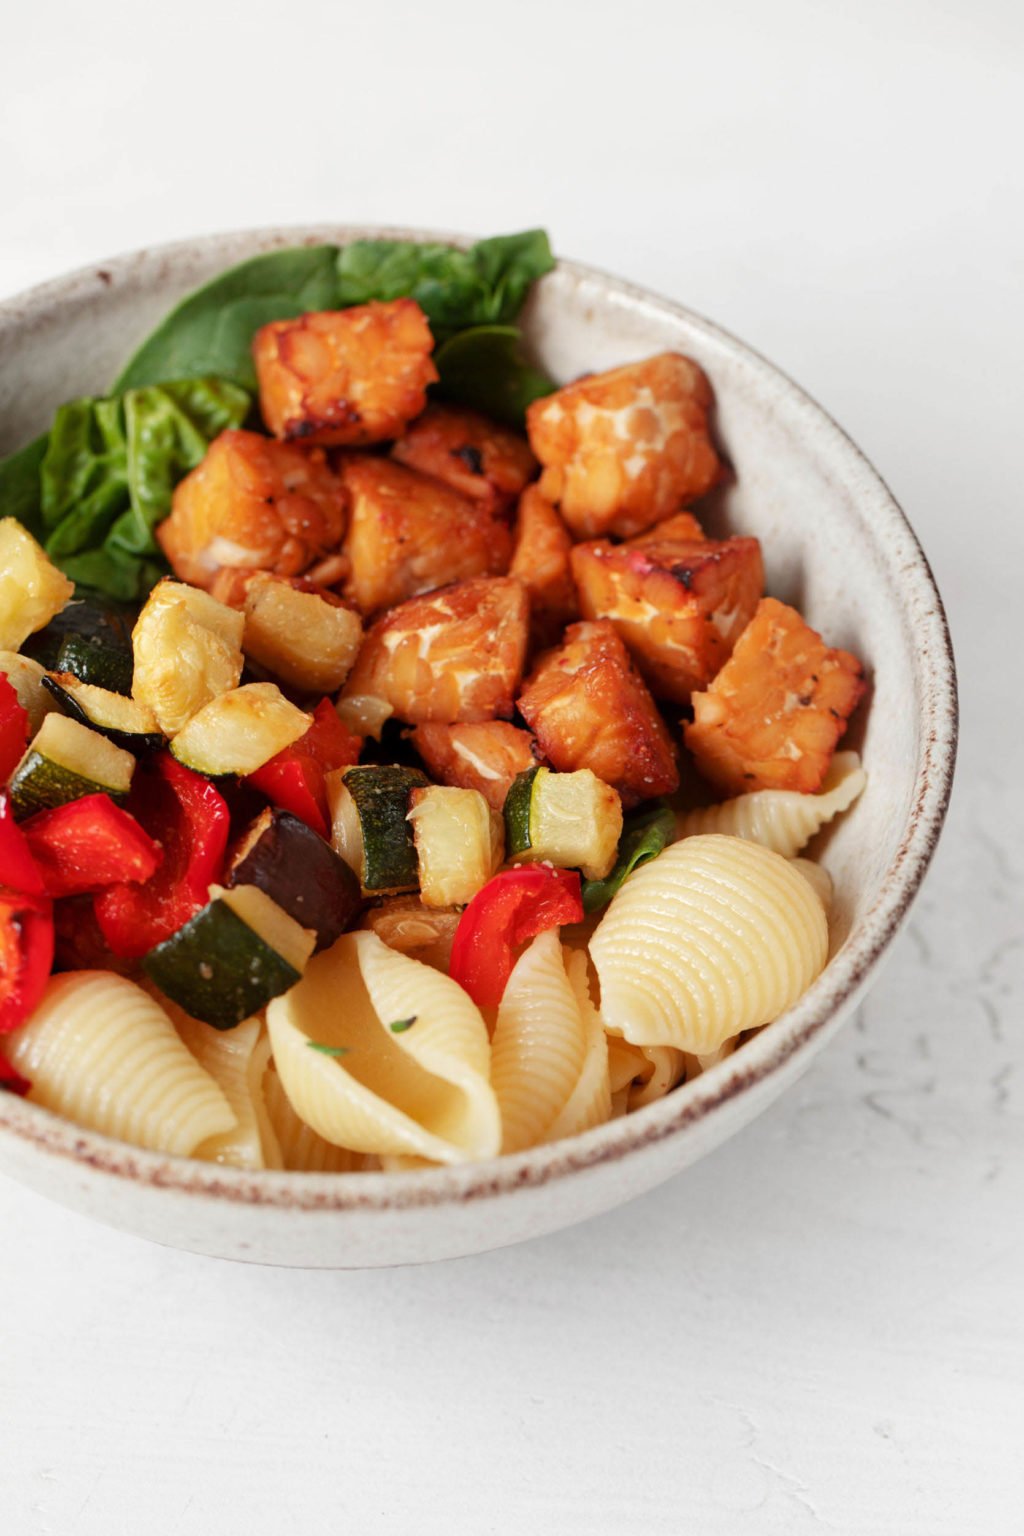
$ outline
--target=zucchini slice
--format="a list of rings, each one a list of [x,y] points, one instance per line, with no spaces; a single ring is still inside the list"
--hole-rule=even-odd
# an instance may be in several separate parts
[[[229,891],[215,885],[210,887],[210,902],[180,929],[144,956],[141,967],[161,991],[190,1015],[222,1030],[235,1027],[299,981],[314,947],[316,934],[302,927],[258,887],[239,885]]]
[[[417,855],[421,902],[430,909],[466,905],[498,869],[503,857],[504,830],[502,817],[491,809],[483,795],[475,789],[434,785],[412,791],[408,819],[411,823]]]
[[[73,599],[51,623],[28,642],[25,651],[51,671],[71,673],[84,682],[125,695],[131,692],[133,672],[131,625],[127,610],[116,604],[97,597]]]
[[[587,769],[561,774],[544,767],[535,767],[517,776],[507,795],[504,810],[508,857],[529,862],[548,861],[558,868],[579,868],[586,879],[599,880],[606,876],[614,865],[623,823],[621,801],[617,791]]]
[[[171,753],[186,766],[209,776],[229,774],[248,775],[302,737],[313,723],[312,717],[287,700],[275,684],[255,683],[236,688],[213,699],[197,712],[171,742]]]
[[[0,648],[17,651],[29,636],[43,628],[62,610],[72,597],[75,586],[51,562],[45,552],[24,526],[13,517],[0,518]]]
[[[164,738],[151,711],[128,696],[82,682],[73,673],[58,673],[43,677],[43,686],[68,716],[92,728],[126,750],[136,752],[160,750],[164,744]]]
[[[255,819],[230,859],[226,880],[228,888],[240,885],[255,886],[272,899],[284,912],[317,935],[316,950],[329,947],[354,920],[363,906],[359,883],[353,871],[323,838],[293,814],[270,806]]]
[[[9,786],[10,799],[15,818],[20,820],[38,811],[55,807],[90,794],[105,793],[117,802],[127,796],[135,766],[135,758],[95,731],[64,715],[54,713],[47,716],[11,778]]]
[[[364,891],[378,893],[413,891],[418,887],[417,856],[412,827],[407,819],[412,790],[428,786],[425,775],[420,770],[396,765],[366,765],[343,769],[327,776],[332,815],[332,845],[358,877]]]
[[[26,711],[29,717],[29,725],[33,735],[38,731],[46,715],[57,709],[57,703],[45,686],[46,671],[41,664],[28,656],[11,651],[0,651],[0,675],[5,675],[17,695],[19,703]]]

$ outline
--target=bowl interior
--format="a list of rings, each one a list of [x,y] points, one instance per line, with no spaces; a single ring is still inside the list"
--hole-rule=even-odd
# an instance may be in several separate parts
[[[831,944],[837,962],[790,1017],[776,1023],[716,1072],[739,1092],[746,1077],[769,1074],[831,1018],[865,976],[900,921],[933,849],[948,794],[955,739],[954,681],[941,605],[913,535],[876,473],[823,412],[771,366],[708,322],[672,304],[575,264],[562,263],[536,287],[523,318],[527,337],[536,359],[559,381],[670,349],[686,352],[706,369],[716,394],[716,436],[736,475],[699,510],[710,532],[751,533],[763,542],[769,592],[797,605],[830,642],[852,649],[866,663],[872,687],[845,742],[862,751],[869,785],[852,813],[819,840],[818,851],[836,883]],[[0,306],[0,453],[11,451],[45,428],[55,406],[79,394],[101,393],[140,339],[177,299],[236,260],[279,245],[393,232],[323,228],[219,236],[123,258],[70,276]],[[628,1150],[648,1126],[673,1131],[671,1098],[626,1121],[587,1134],[587,1144]],[[431,1179],[441,1202],[455,1187],[449,1170],[417,1177],[425,1191]],[[558,1161],[549,1147],[513,1160],[537,1170]],[[713,1115],[716,1101],[707,1084],[694,1099]],[[379,1197],[386,1202],[395,1179],[381,1176]],[[18,1104],[17,1116],[40,1110]]]

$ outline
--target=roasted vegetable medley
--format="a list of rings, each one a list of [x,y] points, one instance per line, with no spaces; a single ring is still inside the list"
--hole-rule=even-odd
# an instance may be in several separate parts
[[[758,539],[705,536],[700,501],[724,475],[711,424],[712,386],[696,360],[666,352],[557,386],[528,359],[515,320],[532,284],[553,265],[544,235],[532,231],[461,250],[396,241],[278,251],[243,264],[184,301],[133,357],[113,394],[62,406],[48,434],[0,465],[0,1073],[4,1086],[93,1127],[146,1145],[251,1167],[410,1167],[518,1150],[638,1108],[709,1065],[793,1001],[826,961],[828,877],[794,855],[864,784],[855,756],[834,751],[865,688],[863,667],[766,591]],[[720,935],[692,916],[704,908],[732,912]],[[767,975],[781,951],[792,952],[783,983]]]

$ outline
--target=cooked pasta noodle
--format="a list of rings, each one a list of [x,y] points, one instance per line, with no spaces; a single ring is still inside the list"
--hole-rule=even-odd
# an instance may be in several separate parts
[[[714,805],[686,812],[677,819],[677,832],[680,837],[714,833],[736,836],[757,842],[788,858],[795,856],[821,828],[852,805],[864,788],[866,777],[856,752],[841,752],[836,754],[821,791],[815,795],[788,790],[757,790]]]
[[[831,877],[824,867],[813,860],[801,858],[791,859],[791,866],[801,874],[809,882],[821,901],[826,913],[831,909],[833,889]]]
[[[500,1113],[489,1079],[489,1044],[482,1016],[460,985],[426,965],[389,949],[374,933],[359,932],[343,935],[331,949],[313,958],[299,984],[268,1006],[268,1022],[275,1064],[285,1092],[299,1117],[332,1144],[364,1153],[414,1155],[449,1164],[497,1155],[501,1140]]]
[[[566,1103],[580,1075],[586,1053],[586,1032],[575,990],[567,975],[557,930],[548,930],[535,938],[516,963],[502,996],[492,1043],[492,1082],[502,1115],[502,1151],[518,1151],[538,1143]]]
[[[62,973],[51,978],[42,1001],[28,1022],[5,1040],[5,1049],[15,1067],[32,1082],[30,1098],[80,1125],[136,1145],[161,1152],[191,1155],[202,1142],[232,1131],[237,1119],[222,1089],[186,1048],[165,1012],[152,997],[130,981],[106,970]]]
[[[229,1031],[220,1031],[191,1017],[167,999],[161,1003],[190,1052],[221,1088],[236,1118],[235,1127],[202,1142],[192,1154],[199,1159],[250,1169],[266,1167],[257,1103],[262,1091],[260,1080],[267,1055],[258,1049],[264,1026],[261,1018],[255,1015]]]
[[[588,959],[583,952],[563,952],[566,968],[584,1026],[584,1059],[578,1078],[566,1102],[548,1129],[543,1139],[548,1142],[576,1134],[605,1122],[611,1116],[611,1097],[608,1058],[608,1042],[600,1014],[594,1006],[590,993]]]
[[[670,1045],[697,1055],[709,1053],[742,1031],[771,1021],[797,1000],[825,965],[828,938],[825,911],[811,884],[780,855],[745,839],[714,834],[686,838],[634,873],[613,900],[590,945],[599,978],[604,1022],[637,1045]]]
[[[286,1095],[275,1067],[270,1062],[263,1079],[263,1095],[269,1122],[278,1152],[277,1166],[293,1171],[334,1173],[356,1171],[366,1162],[362,1155],[332,1144],[319,1135],[299,1118]]]
[[[664,1096],[686,1076],[684,1053],[672,1047],[641,1047],[633,1045],[620,1036],[609,1035],[608,1042],[613,1107],[615,1113],[622,1114],[650,1103]]]

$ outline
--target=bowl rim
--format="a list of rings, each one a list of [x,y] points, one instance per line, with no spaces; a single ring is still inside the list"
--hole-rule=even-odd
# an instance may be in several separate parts
[[[322,1212],[387,1212],[457,1205],[541,1185],[608,1164],[673,1137],[726,1109],[732,1100],[777,1076],[800,1052],[809,1056],[835,1030],[903,924],[934,854],[951,795],[958,736],[957,680],[949,627],[933,573],[915,532],[882,477],[832,416],[782,370],[730,332],[686,306],[588,264],[558,257],[557,270],[594,283],[656,315],[683,322],[709,343],[746,364],[773,391],[779,406],[814,428],[822,455],[873,494],[871,532],[885,544],[887,567],[898,566],[914,649],[921,744],[911,805],[897,850],[870,905],[822,973],[795,1006],[695,1082],[651,1105],[571,1138],[490,1160],[409,1172],[315,1173],[239,1169],[141,1149],[75,1125],[37,1104],[0,1092],[0,1132],[10,1133],[37,1150],[131,1182],[236,1204]],[[402,238],[467,246],[473,236],[402,227],[301,223],[223,231],[146,247],[87,264],[0,301],[0,336],[8,324],[19,330],[55,307],[83,298],[98,299],[120,280],[130,283],[152,263],[156,272],[185,258],[224,253],[224,266],[285,245]]]

